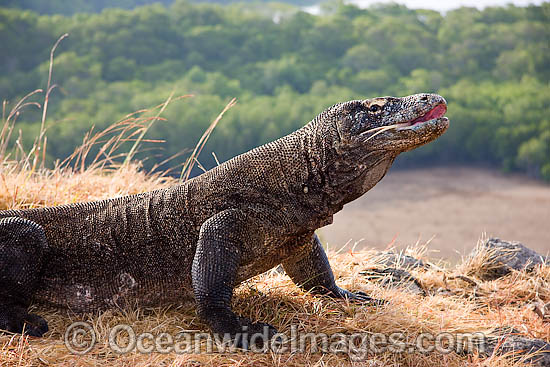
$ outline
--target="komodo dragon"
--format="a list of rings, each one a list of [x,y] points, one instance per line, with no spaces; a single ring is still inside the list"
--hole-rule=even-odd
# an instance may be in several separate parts
[[[310,292],[368,303],[374,301],[364,293],[352,293],[337,286],[326,255],[314,231],[332,222],[333,215],[342,209],[345,204],[361,196],[382,179],[398,154],[426,144],[443,134],[450,124],[445,116],[446,102],[441,96],[433,94],[417,94],[401,98],[385,97],[345,102],[330,107],[302,128],[284,137],[238,156],[192,179],[169,188],[107,200],[33,209],[0,211],[0,329],[40,337],[48,330],[46,320],[27,311],[31,301],[82,312],[134,305],[148,306],[181,302],[185,299],[194,299],[199,317],[216,333],[236,335],[245,328],[249,334],[260,332],[268,325],[237,316],[230,308],[233,289],[241,282],[281,264],[294,283]]]

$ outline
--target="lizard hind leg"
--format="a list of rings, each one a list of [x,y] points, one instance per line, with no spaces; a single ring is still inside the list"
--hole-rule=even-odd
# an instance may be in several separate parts
[[[42,227],[31,221],[17,217],[0,218],[0,332],[5,331],[16,333],[23,333],[33,336],[41,336],[49,330],[46,321],[40,316],[28,313],[28,308],[39,283],[43,262],[43,254],[47,244],[45,235]]]

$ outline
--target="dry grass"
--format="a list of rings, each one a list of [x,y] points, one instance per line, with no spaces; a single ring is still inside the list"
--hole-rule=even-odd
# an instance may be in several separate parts
[[[389,305],[377,309],[313,296],[297,289],[286,275],[272,271],[247,282],[239,287],[234,298],[234,308],[251,319],[269,322],[290,335],[291,325],[296,325],[299,331],[330,334],[375,333],[389,334],[402,331],[406,336],[405,342],[413,344],[420,333],[450,333],[487,332],[494,328],[506,326],[520,330],[525,336],[550,340],[550,326],[527,306],[536,299],[549,303],[550,267],[540,267],[532,274],[517,272],[496,281],[486,282],[458,274],[458,268],[445,270],[435,266],[427,270],[412,271],[431,295],[424,298],[398,289],[384,289],[375,284],[367,282],[359,273],[363,269],[375,266],[374,251],[362,251],[358,253],[331,254],[331,262],[340,285],[349,289],[362,290],[374,296],[390,301]],[[164,365],[169,366],[304,366],[349,366],[358,365],[381,366],[509,366],[520,365],[500,356],[483,358],[475,354],[464,356],[453,353],[445,355],[436,353],[369,354],[367,361],[353,362],[347,354],[319,353],[309,347],[303,353],[261,354],[239,351],[232,353],[160,353],[142,354],[135,352],[119,355],[110,348],[108,342],[109,330],[119,324],[131,325],[136,333],[150,332],[155,336],[165,332],[175,335],[183,330],[205,330],[205,325],[198,321],[191,303],[178,306],[110,311],[99,314],[74,315],[66,311],[35,307],[34,311],[45,316],[52,330],[42,339],[18,336],[0,336],[0,363],[7,366],[62,365],[71,366],[113,365],[124,366]],[[71,354],[63,343],[65,330],[73,321],[85,321],[92,324],[99,341],[90,352],[82,356]]]

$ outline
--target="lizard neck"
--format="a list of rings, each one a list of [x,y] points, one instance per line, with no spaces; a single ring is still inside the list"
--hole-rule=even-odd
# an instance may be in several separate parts
[[[308,175],[307,183],[308,192],[304,194],[304,202],[317,206],[320,222],[332,223],[332,216],[342,209],[344,205],[358,198],[375,186],[385,175],[398,154],[382,150],[375,150],[370,152],[360,151],[340,152],[335,148],[340,138],[336,128],[325,121],[314,120],[303,128],[302,148],[304,153]]]

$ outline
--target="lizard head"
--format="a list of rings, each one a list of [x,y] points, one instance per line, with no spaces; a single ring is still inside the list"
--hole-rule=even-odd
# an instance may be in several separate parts
[[[392,97],[380,97],[371,99],[350,101],[335,106],[337,110],[336,127],[340,139],[336,148],[342,151],[346,151],[359,149],[365,151],[388,151],[396,155],[402,152],[414,149],[434,140],[445,132],[449,125],[449,120],[443,116],[448,108],[444,98],[436,94],[416,94],[400,98]]]
[[[326,154],[322,154],[318,160],[323,162],[325,183],[324,197],[328,198],[327,208],[331,214],[341,210],[344,204],[356,199],[376,185],[384,176],[397,156],[402,152],[409,151],[434,140],[445,132],[449,125],[449,120],[443,116],[447,109],[446,100],[437,94],[417,94],[400,98],[392,97],[384,97],[362,100],[355,100],[334,105],[320,114],[311,125],[306,125],[306,129],[320,131],[314,135],[318,138],[311,141],[318,146],[319,138],[333,148]],[[310,152],[316,152],[314,147]]]

